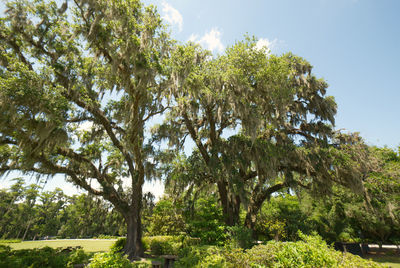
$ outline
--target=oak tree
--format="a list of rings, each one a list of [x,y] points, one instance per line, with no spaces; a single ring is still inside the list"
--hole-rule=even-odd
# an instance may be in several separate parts
[[[142,187],[145,180],[153,178],[154,162],[152,158],[152,146],[146,138],[147,129],[153,117],[166,109],[163,99],[163,59],[167,54],[170,41],[162,26],[160,17],[152,6],[145,7],[137,0],[118,1],[108,0],[78,0],[61,2],[44,0],[32,1],[19,0],[14,2],[8,2],[4,17],[0,21],[0,170],[2,174],[15,170],[49,176],[64,174],[68,180],[93,195],[102,197],[111,202],[117,211],[123,215],[127,225],[127,242],[124,250],[131,259],[144,253],[141,241],[141,215]]]
[[[239,223],[239,209],[242,204],[246,212],[245,226],[254,228],[256,216],[264,202],[270,198],[275,192],[300,186],[301,187],[317,189],[322,194],[327,192],[334,182],[361,189],[360,176],[356,169],[351,170],[351,163],[358,163],[354,151],[346,149],[357,139],[351,135],[346,136],[334,131],[334,118],[336,111],[336,104],[333,97],[326,95],[327,83],[313,74],[311,65],[305,60],[290,53],[280,56],[270,54],[267,48],[259,48],[255,38],[247,38],[226,50],[225,54],[214,58],[208,52],[193,44],[177,47],[172,54],[170,68],[170,97],[176,105],[172,107],[163,125],[159,126],[158,133],[160,139],[167,138],[172,146],[179,150],[184,146],[187,137],[191,138],[196,147],[195,154],[201,157],[202,164],[193,162],[177,167],[198,174],[192,177],[200,184],[216,184],[227,225],[234,225]]]

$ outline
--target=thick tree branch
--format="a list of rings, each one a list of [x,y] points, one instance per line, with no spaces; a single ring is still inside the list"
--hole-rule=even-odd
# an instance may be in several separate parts
[[[214,118],[212,109],[208,106],[206,108],[206,115],[209,123],[210,129],[210,139],[212,146],[216,146],[217,140],[216,124]]]
[[[185,124],[192,138],[195,142],[202,155],[203,158],[207,165],[209,164],[210,158],[206,149],[199,138],[193,126],[193,124],[188,117],[188,116],[185,110],[182,114]]]
[[[164,113],[167,109],[171,108],[171,107],[167,105],[168,106],[163,107],[162,109],[155,112],[149,113],[143,120],[142,118],[142,122],[145,122],[154,116],[160,114]]]

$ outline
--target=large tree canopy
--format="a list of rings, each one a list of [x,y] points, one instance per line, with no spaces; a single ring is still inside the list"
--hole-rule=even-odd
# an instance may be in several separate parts
[[[164,111],[162,85],[163,79],[163,59],[168,52],[169,40],[162,27],[160,18],[153,7],[145,7],[137,0],[117,1],[109,0],[83,1],[67,1],[59,7],[55,1],[16,1],[7,3],[6,15],[0,22],[0,170],[3,174],[13,170],[46,175],[65,174],[70,181],[91,193],[109,200],[124,217],[128,227],[125,251],[130,258],[142,254],[140,212],[142,196],[142,186],[146,178],[151,179],[153,169],[152,146],[146,140],[146,123],[156,115]],[[128,182],[128,188],[122,188],[123,178]]]
[[[266,48],[258,48],[256,39],[248,38],[227,49],[225,54],[213,59],[208,52],[193,44],[177,47],[172,54],[170,68],[171,92],[169,96],[176,105],[170,111],[164,124],[158,127],[159,139],[166,138],[179,150],[188,135],[196,145],[195,153],[186,164],[177,163],[170,177],[183,181],[181,173],[190,173],[193,181],[199,184],[216,184],[225,216],[226,225],[237,224],[239,219],[239,209],[242,204],[247,212],[246,225],[251,228],[254,226],[255,217],[261,206],[273,193],[286,188],[291,188],[299,186],[316,189],[320,192],[326,192],[334,182],[362,189],[360,171],[355,164],[361,159],[363,150],[356,151],[363,147],[357,136],[335,133],[333,128],[336,111],[336,104],[333,97],[326,95],[327,82],[312,75],[312,66],[305,60],[291,54],[280,56],[271,55]],[[361,147],[354,151],[355,144]]]

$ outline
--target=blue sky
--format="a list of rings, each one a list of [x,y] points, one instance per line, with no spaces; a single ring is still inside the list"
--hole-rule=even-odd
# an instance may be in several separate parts
[[[164,21],[169,24],[172,37],[182,42],[190,40],[198,42],[215,53],[223,53],[224,49],[242,39],[246,33],[260,38],[263,44],[268,44],[273,54],[281,54],[289,51],[306,59],[314,66],[314,72],[318,77],[322,77],[329,83],[328,94],[334,96],[338,105],[338,112],[336,118],[336,128],[360,132],[368,144],[396,148],[400,145],[400,50],[400,0],[289,0],[250,0],[246,1],[230,0],[204,0],[200,1],[178,0],[145,0],[146,4],[155,4]],[[50,181],[46,189],[61,187],[69,194],[76,191],[74,187],[64,182],[61,176]],[[146,189],[152,189],[158,196],[162,191],[162,185],[146,185]],[[9,181],[0,180],[0,187],[8,187]]]
[[[329,82],[328,94],[334,96],[338,105],[338,112],[336,118],[336,128],[359,132],[369,145],[388,146],[394,148],[400,147],[400,82],[400,50],[400,1],[394,0],[278,0],[251,0],[247,1],[231,0],[203,1],[172,0],[164,1],[145,1],[155,4],[164,19],[170,26],[172,36],[181,41],[194,40],[217,53],[223,53],[223,49],[242,39],[246,33],[265,40],[271,47],[272,53],[281,54],[289,51],[306,59],[314,66],[314,73]]]

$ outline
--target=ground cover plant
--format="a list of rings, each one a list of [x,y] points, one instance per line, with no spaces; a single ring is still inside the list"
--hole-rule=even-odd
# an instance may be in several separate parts
[[[239,248],[234,249],[214,246],[209,246],[193,247],[182,252],[181,259],[176,263],[176,267],[288,267],[344,267],[384,267],[379,264],[369,260],[366,260],[348,253],[339,252],[330,247],[318,236],[308,236],[300,233],[299,235],[302,240],[294,242],[284,242],[270,241],[263,245],[258,245],[244,251]]]
[[[374,255],[375,262],[347,253],[336,251],[317,235],[305,235],[300,232],[298,234],[299,240],[292,242],[277,241],[273,240],[261,245],[256,245],[246,249],[242,249],[237,241],[227,240],[225,246],[205,245],[199,244],[199,239],[192,239],[182,236],[166,236],[144,237],[143,241],[148,257],[131,263],[122,253],[126,239],[108,240],[112,245],[103,252],[93,254],[82,249],[69,249],[44,247],[38,248],[13,250],[9,245],[16,244],[0,245],[0,267],[70,267],[74,264],[90,263],[90,267],[151,267],[151,260],[164,261],[158,255],[172,254],[179,256],[179,260],[175,263],[175,267],[289,267],[382,267],[378,262],[388,265],[397,265],[400,261],[398,256],[381,257]],[[87,240],[70,240],[61,240],[64,246],[70,248],[77,242],[85,243]],[[92,240],[93,244],[99,240]],[[37,242],[36,246],[41,245]]]
[[[81,249],[74,249],[68,250],[61,248],[56,249],[48,247],[29,249],[12,250],[9,246],[0,245],[0,267],[5,268],[13,267],[14,268],[24,268],[28,267],[35,268],[51,268],[74,267],[74,264],[85,264],[89,263],[89,259],[91,258],[91,254],[87,254]]]

